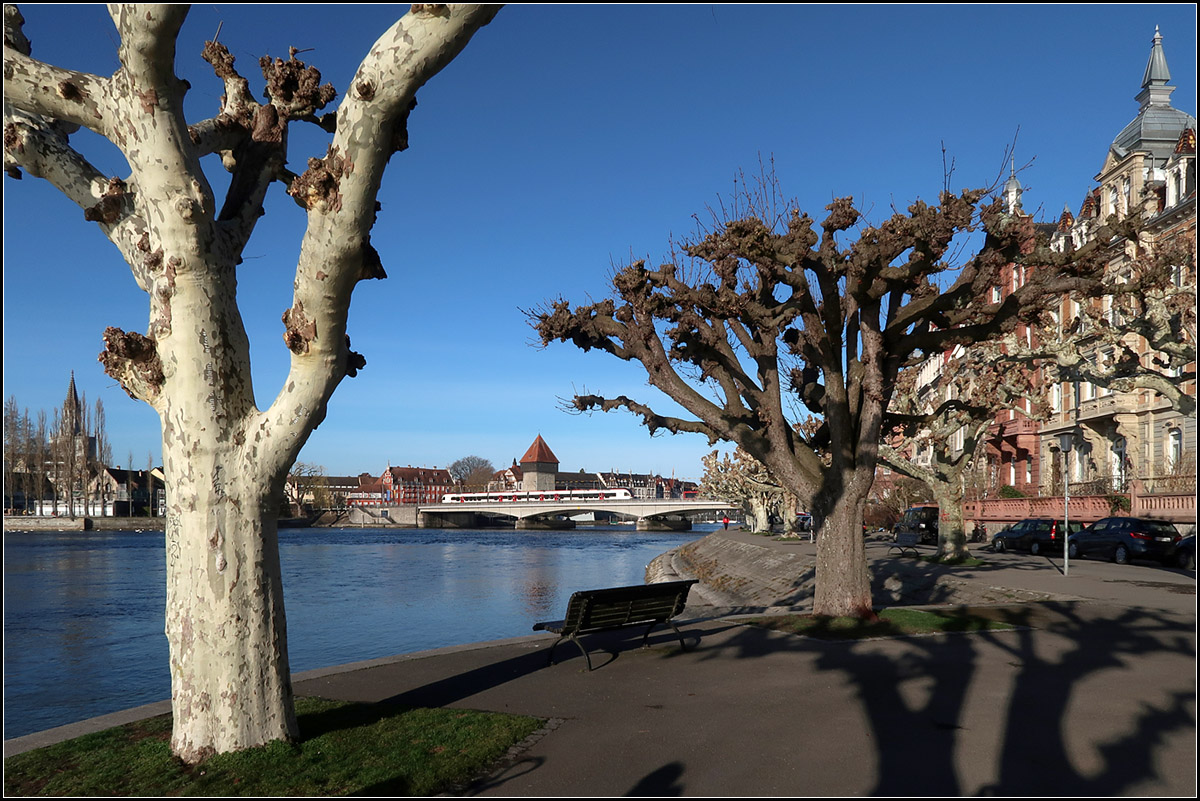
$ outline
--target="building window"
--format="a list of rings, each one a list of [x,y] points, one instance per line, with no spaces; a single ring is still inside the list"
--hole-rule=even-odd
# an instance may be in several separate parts
[[[1168,471],[1172,472],[1178,469],[1182,465],[1183,455],[1183,438],[1182,431],[1178,428],[1171,428],[1168,433],[1168,439],[1167,443],[1168,451]]]
[[[997,285],[992,287],[992,303],[999,303],[1001,300],[1001,291],[1002,293],[1001,286]]]

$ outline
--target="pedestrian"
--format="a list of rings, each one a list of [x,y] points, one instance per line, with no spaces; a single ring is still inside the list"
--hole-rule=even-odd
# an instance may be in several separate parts
[[[729,520],[727,516],[722,519],[724,520],[723,521],[724,529],[728,531],[729,524]]]

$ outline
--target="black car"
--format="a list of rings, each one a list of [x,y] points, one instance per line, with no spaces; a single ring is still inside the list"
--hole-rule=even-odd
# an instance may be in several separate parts
[[[1124,565],[1133,559],[1155,560],[1169,565],[1175,554],[1180,535],[1172,522],[1132,517],[1111,517],[1100,520],[1069,537],[1068,557],[1097,556],[1110,559]]]
[[[1063,521],[1050,518],[1027,518],[996,534],[992,541],[995,551],[1002,552],[1009,550],[1027,551],[1035,556],[1044,553],[1062,552],[1063,544],[1062,534]],[[1082,531],[1082,524],[1071,520],[1067,525],[1071,534]]]
[[[938,540],[938,531],[939,509],[935,505],[909,508],[892,530],[894,536],[904,533],[916,533],[922,543],[931,544],[936,544]]]
[[[1185,569],[1195,569],[1195,535],[1191,534],[1181,539],[1176,545],[1174,552],[1174,564],[1178,567]]]

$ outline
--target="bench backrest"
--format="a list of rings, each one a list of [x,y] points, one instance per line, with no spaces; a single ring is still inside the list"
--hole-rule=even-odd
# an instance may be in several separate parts
[[[639,623],[663,622],[681,613],[685,607],[689,589],[698,580],[691,579],[677,581],[575,592],[570,598],[563,626],[564,633],[612,628]]]

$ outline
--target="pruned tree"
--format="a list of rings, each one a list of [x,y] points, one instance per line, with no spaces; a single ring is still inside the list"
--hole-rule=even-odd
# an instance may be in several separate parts
[[[724,501],[742,509],[753,533],[769,531],[771,516],[779,516],[785,499],[785,491],[773,478],[765,467],[739,447],[733,454],[719,455],[716,450],[701,459],[705,470],[699,489],[704,496]]]
[[[562,298],[529,314],[544,346],[557,339],[643,365],[650,383],[681,406],[687,416],[666,415],[628,396],[578,395],[572,402],[578,411],[625,409],[636,414],[651,431],[692,432],[736,444],[761,463],[808,507],[819,525],[814,614],[873,616],[862,529],[864,507],[874,478],[885,417],[900,370],[929,354],[1002,336],[1054,294],[1095,292],[1102,262],[1086,251],[1053,253],[1029,221],[1007,215],[1000,201],[983,202],[988,190],[942,193],[936,206],[919,201],[878,225],[866,225],[849,197],[834,200],[821,224],[782,199],[772,176],[765,176],[753,190],[743,186],[725,211],[656,270],[639,260],[615,272],[612,297],[575,308]],[[1003,266],[1016,261],[1033,267],[1030,281],[998,304],[984,300]],[[961,261],[955,258],[962,234],[977,230],[984,234],[978,251]],[[820,421],[811,435],[796,427],[801,410]]]
[[[938,558],[951,561],[969,557],[963,511],[967,473],[972,468],[984,435],[997,413],[1009,408],[1036,419],[1044,417],[1045,405],[1041,400],[1035,371],[1015,369],[997,343],[985,342],[954,349],[938,366],[934,374],[924,377],[918,367],[903,371],[897,380],[885,427],[887,433],[880,447],[880,463],[927,486],[940,512]]]
[[[407,120],[418,89],[456,56],[499,7],[416,4],[374,43],[333,113],[323,113],[338,93],[292,51],[287,58],[261,58],[265,100],[258,101],[224,44],[209,41],[202,54],[225,89],[219,107],[209,119],[190,121],[184,118],[185,83],[174,72],[176,41],[188,11],[185,5],[110,6],[117,33],[119,67],[110,77],[69,71],[33,59],[18,9],[5,6],[5,169],[14,178],[23,171],[49,181],[79,206],[117,248],[149,302],[149,325],[145,334],[107,328],[100,362],[131,396],[150,404],[160,415],[168,499],[166,628],[170,649],[174,754],[193,763],[208,755],[296,737],[277,546],[277,515],[288,471],[341,380],[363,368],[365,359],[351,350],[346,332],[351,293],[360,280],[386,276],[369,236],[379,210],[376,197],[388,159],[407,146]],[[290,371],[266,409],[256,408],[248,343],[237,301],[238,263],[274,184],[283,185],[308,218],[293,281],[293,301],[283,315],[283,340],[290,353]],[[289,125],[313,122],[331,135],[327,151],[297,176],[286,169]],[[129,166],[125,176],[102,175],[69,137],[84,126],[118,147]],[[200,160],[214,153],[232,177],[219,203]]]
[[[1196,293],[1195,236],[1179,236],[1164,242],[1154,242],[1144,235],[1126,240],[1125,247],[1132,255],[1124,270],[1107,270],[1102,287],[1092,302],[1072,303],[1073,317],[1057,307],[1047,308],[1030,323],[1034,336],[1025,340],[1009,334],[1001,341],[1007,362],[1041,370],[1046,384],[1081,381],[1120,392],[1148,389],[1167,401],[1172,409],[1188,416],[1196,413],[1196,399],[1184,389],[1196,379]],[[1136,217],[1128,222],[1137,226]]]

